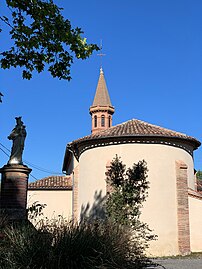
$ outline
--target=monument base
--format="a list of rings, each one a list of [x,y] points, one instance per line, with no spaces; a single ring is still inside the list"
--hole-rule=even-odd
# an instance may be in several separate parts
[[[2,174],[1,185],[1,210],[8,216],[9,220],[26,220],[27,218],[26,210],[27,200],[27,191],[29,173],[33,170],[24,165],[14,164],[7,164],[0,169],[0,173]]]

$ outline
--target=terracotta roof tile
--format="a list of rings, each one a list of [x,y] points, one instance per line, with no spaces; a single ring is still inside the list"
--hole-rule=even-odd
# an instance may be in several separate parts
[[[28,188],[29,190],[38,189],[72,189],[72,180],[70,176],[50,176],[44,178],[28,184]]]
[[[180,138],[193,141],[194,142],[199,146],[200,144],[201,143],[194,138],[185,134],[171,130],[155,125],[139,120],[135,119],[133,119],[126,122],[122,123],[107,129],[94,134],[89,135],[74,141],[69,145],[75,144],[79,142],[89,140],[102,138],[113,137],[122,137],[126,136],[143,137],[150,137],[148,136],[155,137],[153,136],[159,137],[163,137]]]
[[[198,179],[197,180],[197,189],[202,195],[202,180]]]

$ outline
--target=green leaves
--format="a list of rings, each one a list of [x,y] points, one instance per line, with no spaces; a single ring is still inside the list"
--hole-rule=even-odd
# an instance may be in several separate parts
[[[46,66],[52,76],[60,79],[71,80],[70,71],[71,65],[75,56],[78,59],[86,59],[92,54],[94,50],[99,50],[98,46],[94,44],[87,44],[86,39],[82,37],[83,32],[79,27],[72,29],[70,21],[64,18],[61,13],[61,9],[54,4],[52,0],[6,0],[7,5],[11,12],[12,18],[10,22],[7,17],[3,16],[0,18],[6,25],[10,27],[10,36],[15,45],[8,50],[1,53],[0,66],[5,69],[8,69],[12,67],[23,67],[22,76],[26,79],[30,79],[34,70],[41,74]]]
[[[106,205],[107,211],[108,216],[118,223],[124,225],[134,226],[138,220],[140,213],[140,209],[143,203],[148,195],[149,182],[147,180],[147,171],[148,171],[145,160],[141,161],[140,160],[137,164],[133,164],[132,168],[128,168],[127,171],[125,166],[117,155],[112,162],[107,174],[107,183],[112,186],[113,190],[108,196]]]
[[[112,162],[110,168],[107,173],[107,180],[110,184],[116,188],[123,184],[124,180],[124,176],[126,168],[126,167],[122,162],[118,156],[116,154],[116,156]]]
[[[137,249],[144,251],[143,250],[148,247],[148,241],[156,239],[156,236],[152,234],[147,224],[140,221],[141,210],[142,204],[147,198],[148,194],[149,183],[147,179],[147,173],[148,171],[146,162],[144,160],[140,161],[136,164],[134,163],[132,167],[127,169],[118,156],[117,156],[112,160],[111,165],[107,173],[107,183],[111,185],[112,191],[108,194],[106,204],[106,214],[108,219],[117,224],[132,229],[133,233],[130,240],[134,240],[138,245]]]
[[[202,171],[198,170],[196,174],[196,178],[199,180],[202,180]]]

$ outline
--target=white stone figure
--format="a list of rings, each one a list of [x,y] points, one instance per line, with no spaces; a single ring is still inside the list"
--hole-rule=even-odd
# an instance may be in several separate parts
[[[24,147],[24,143],[26,136],[26,131],[25,127],[26,127],[23,123],[21,119],[21,117],[16,117],[16,125],[14,129],[13,129],[11,133],[8,137],[9,140],[13,140],[13,144],[12,146],[10,160],[9,158],[8,164],[23,164],[22,161],[22,155]]]

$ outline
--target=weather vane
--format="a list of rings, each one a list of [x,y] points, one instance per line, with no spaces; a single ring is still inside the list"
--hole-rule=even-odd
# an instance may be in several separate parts
[[[100,56],[100,60],[101,70],[102,68],[102,57],[106,55],[107,54],[103,54],[102,49],[102,40],[101,38],[100,45],[100,53],[96,55]]]

